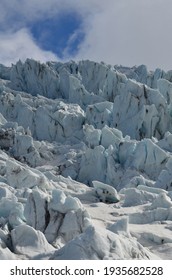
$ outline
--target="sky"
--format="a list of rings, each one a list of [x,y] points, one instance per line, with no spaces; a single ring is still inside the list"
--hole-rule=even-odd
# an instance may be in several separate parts
[[[114,65],[131,66],[145,64],[149,70],[154,70],[157,68],[161,68],[167,71],[172,69],[172,38],[171,34],[172,18],[172,0],[64,0],[0,0],[0,63],[9,66],[20,59],[24,62],[26,58],[33,58],[42,62],[51,60],[58,61],[78,60],[87,59]]]

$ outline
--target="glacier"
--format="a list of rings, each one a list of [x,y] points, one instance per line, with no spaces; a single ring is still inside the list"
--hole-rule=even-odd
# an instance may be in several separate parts
[[[24,63],[20,61],[10,67],[0,64],[0,259],[23,260],[34,259],[45,260],[88,259],[92,260],[115,259],[172,259],[172,91],[172,71],[166,72],[160,69],[148,71],[145,65],[130,67],[108,65],[87,60],[80,61],[42,63],[28,58]]]

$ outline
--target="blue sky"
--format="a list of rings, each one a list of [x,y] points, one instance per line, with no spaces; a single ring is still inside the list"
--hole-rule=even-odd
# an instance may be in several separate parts
[[[20,59],[24,61],[27,57],[36,59],[44,62],[50,60],[61,61],[87,59],[98,61],[103,61],[109,64],[119,64],[127,66],[146,64],[148,68],[153,70],[158,67],[167,70],[172,69],[172,62],[171,58],[172,42],[171,30],[172,22],[172,0],[68,0],[0,0],[1,7],[0,24],[0,62],[6,65],[10,65]]]
[[[63,12],[57,16],[53,16],[52,18],[42,19],[39,20],[35,23],[30,23],[29,27],[34,39],[35,39],[40,48],[45,49],[43,50],[51,51],[57,55],[60,59],[64,59],[66,54],[64,50],[67,50],[70,56],[75,56],[77,53],[78,46],[84,39],[84,32],[80,30],[82,23],[82,19],[77,13],[73,12]],[[76,34],[76,36],[72,39],[72,34]]]

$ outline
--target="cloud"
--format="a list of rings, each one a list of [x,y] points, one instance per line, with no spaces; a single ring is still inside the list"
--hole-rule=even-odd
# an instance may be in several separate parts
[[[113,64],[120,64],[129,66],[145,64],[152,70],[157,67],[168,69],[172,68],[172,63],[170,59],[172,44],[171,30],[172,22],[171,12],[172,8],[172,2],[169,0],[146,0],[142,1],[136,0],[121,0],[119,1],[115,0],[111,1],[111,5],[107,5],[104,10],[98,13],[92,18],[92,22],[86,23],[88,27],[85,26],[86,33],[85,40],[80,45],[79,52],[75,59],[80,59],[87,58],[98,61],[104,61]]]
[[[13,0],[11,5],[11,0],[1,0],[0,35],[0,60],[3,61],[17,60],[20,54],[21,59],[30,56],[42,60],[57,58],[57,56],[51,52],[47,52],[39,48],[29,31],[29,24],[36,24],[37,21],[58,16],[64,13],[75,13],[80,16],[82,24],[78,29],[74,31],[66,42],[66,46],[63,53],[66,59],[89,59],[97,61],[102,61],[112,64],[120,64],[128,66],[146,64],[148,68],[154,70],[157,66],[166,70],[172,69],[170,57],[172,46],[171,30],[172,20],[171,14],[172,4],[172,0],[99,0],[89,0],[85,1],[77,0]],[[71,46],[75,41],[79,34],[84,34],[80,44],[76,46],[76,52],[71,52]]]
[[[44,0],[13,0],[11,3],[11,0],[1,0],[1,16],[0,18],[1,28],[7,28],[10,26],[11,22],[15,22],[16,28],[20,27],[20,28],[30,22],[34,22],[43,18],[49,18],[54,16],[58,16],[59,14],[64,12],[67,13],[76,12],[83,17],[89,14],[94,13],[99,10],[105,6],[104,1],[92,0],[83,1],[79,0],[48,0],[50,1]]]
[[[43,50],[38,43],[35,39],[31,33],[31,26],[36,25],[40,21],[48,19],[57,18],[63,15],[74,13],[81,18],[81,22],[88,21],[90,16],[99,11],[102,6],[97,0],[89,0],[85,1],[75,0],[29,0],[13,0],[11,3],[11,0],[1,0],[0,34],[0,62],[9,65],[12,61],[13,63],[19,59],[24,60],[28,57],[31,57],[43,61],[55,59],[54,60],[58,59],[57,55],[52,52]],[[67,41],[67,45],[64,51],[65,57],[70,59],[71,57],[69,53],[71,49],[71,45],[75,43],[79,35],[79,34],[83,34],[82,30],[77,29],[79,30],[75,30]],[[85,24],[81,27],[84,29]],[[43,37],[47,38],[46,36]]]
[[[59,60],[57,56],[51,52],[42,50],[38,47],[32,36],[28,30],[26,29],[20,29],[20,30],[14,33],[10,33],[4,34],[5,33],[0,33],[0,62],[5,65],[9,65],[10,67],[11,63],[17,62],[20,59],[24,61],[27,58],[31,58],[45,62],[51,60]]]
[[[31,1],[23,0],[13,0],[11,3],[11,0],[1,0],[1,19],[0,17],[1,28],[6,28],[10,27],[10,23],[13,22],[15,23],[15,28],[21,27],[26,24],[40,19],[40,18],[50,16],[54,13],[56,13],[58,8],[59,4],[58,5],[55,3],[59,3],[59,1],[53,0],[46,1],[44,0],[29,0]],[[55,8],[53,10],[53,8],[55,4],[56,4]]]

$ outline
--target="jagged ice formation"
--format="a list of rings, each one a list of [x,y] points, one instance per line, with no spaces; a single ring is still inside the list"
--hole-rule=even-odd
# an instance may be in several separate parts
[[[149,72],[144,65],[131,68],[87,61],[61,63],[56,62],[41,63],[28,58],[24,63],[20,62],[10,67],[0,66],[0,259],[149,259],[172,258],[172,238],[170,237],[172,228],[172,71],[165,72],[159,69]]]

